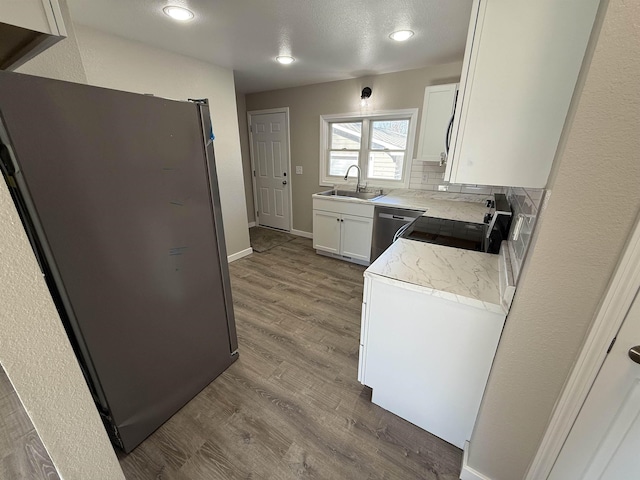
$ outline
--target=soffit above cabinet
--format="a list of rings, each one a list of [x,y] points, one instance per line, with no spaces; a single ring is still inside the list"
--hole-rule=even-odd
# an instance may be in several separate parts
[[[57,0],[0,0],[0,69],[7,70],[13,70],[60,40],[66,36],[66,32],[60,8]]]

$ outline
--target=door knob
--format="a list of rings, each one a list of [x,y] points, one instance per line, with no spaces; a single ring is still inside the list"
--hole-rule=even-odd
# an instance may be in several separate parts
[[[283,185],[287,185],[287,181],[285,179],[282,183]]]
[[[640,345],[633,347],[629,349],[628,354],[629,358],[635,362],[636,363],[640,364]]]

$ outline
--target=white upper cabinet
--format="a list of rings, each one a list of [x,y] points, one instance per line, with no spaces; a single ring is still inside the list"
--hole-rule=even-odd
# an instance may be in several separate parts
[[[458,84],[446,84],[426,87],[425,92],[421,122],[418,149],[416,159],[423,161],[440,162],[445,155],[445,146],[448,127],[453,115]]]
[[[445,179],[453,183],[519,186],[545,188],[598,8],[599,0],[474,0],[454,121]]]
[[[0,69],[13,70],[28,60],[49,47],[67,35],[60,8],[57,0],[0,0]]]

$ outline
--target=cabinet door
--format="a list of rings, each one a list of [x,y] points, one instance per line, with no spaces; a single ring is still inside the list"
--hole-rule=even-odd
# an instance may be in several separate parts
[[[346,215],[342,215],[341,222],[341,255],[369,262],[370,258],[372,235],[373,219],[362,217]]]
[[[361,375],[363,383],[373,389],[372,402],[388,410],[460,448],[470,438],[506,315],[494,313],[375,279],[371,283],[369,295],[367,335],[363,349],[366,366]]]
[[[474,6],[456,111],[455,138],[445,179],[454,183],[545,187],[558,144],[600,0],[512,0],[476,0]]]
[[[438,162],[445,153],[446,136],[449,123],[453,114],[455,98],[458,84],[447,84],[443,85],[431,86],[425,89],[425,94],[421,121],[419,142],[417,160]]]
[[[341,215],[329,212],[313,210],[313,245],[314,249],[325,251],[331,253],[339,253],[340,249]]]

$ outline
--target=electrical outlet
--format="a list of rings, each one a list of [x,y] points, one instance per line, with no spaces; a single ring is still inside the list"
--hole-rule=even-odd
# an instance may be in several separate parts
[[[303,173],[303,167],[301,166],[296,166],[296,168],[295,170],[297,175],[302,175]]]

